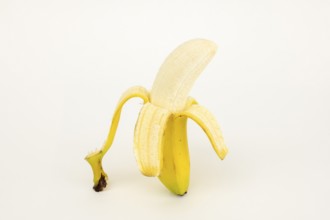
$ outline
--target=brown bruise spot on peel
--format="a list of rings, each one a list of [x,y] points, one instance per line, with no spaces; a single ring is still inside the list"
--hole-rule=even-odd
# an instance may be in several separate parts
[[[101,176],[98,182],[99,183],[92,188],[97,192],[103,191],[103,190],[107,185],[106,178],[102,173]]]

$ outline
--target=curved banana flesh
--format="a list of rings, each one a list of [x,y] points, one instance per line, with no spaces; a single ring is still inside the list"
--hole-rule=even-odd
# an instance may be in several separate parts
[[[196,39],[184,43],[175,49],[166,59],[162,65],[156,77],[150,94],[142,87],[134,87],[125,92],[118,105],[114,115],[108,137],[102,149],[94,153],[88,155],[86,159],[92,167],[94,175],[94,190],[101,191],[106,185],[107,176],[103,170],[101,161],[104,155],[112,144],[119,121],[121,109],[126,101],[133,97],[141,97],[144,101],[144,105],[141,110],[135,127],[134,138],[134,152],[140,171],[146,176],[157,176],[164,185],[172,192],[178,195],[184,195],[187,191],[189,186],[190,166],[186,126],[188,118],[192,119],[200,125],[207,135],[214,149],[220,158],[223,160],[228,151],[223,139],[221,131],[213,115],[188,95],[195,81],[214,55],[217,48],[214,42],[203,39]]]
[[[174,112],[179,111],[184,109],[189,92],[197,78],[207,65],[215,54],[217,49],[216,44],[211,41],[202,39],[195,39],[186,42],[177,47],[166,59],[161,66],[153,84],[150,97],[153,104],[166,108]]]

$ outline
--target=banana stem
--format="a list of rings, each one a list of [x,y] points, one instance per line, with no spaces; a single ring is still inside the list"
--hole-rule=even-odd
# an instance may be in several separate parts
[[[102,165],[102,160],[104,156],[110,148],[113,142],[116,132],[120,118],[121,112],[123,106],[130,98],[137,97],[141,98],[145,103],[149,101],[149,94],[147,90],[142,87],[136,86],[132,87],[125,92],[120,99],[114,114],[112,120],[111,126],[106,140],[101,150],[87,155],[85,158],[92,168],[94,179],[93,177],[94,187],[93,185],[94,190],[98,192],[103,190],[107,184],[106,179],[107,181],[107,175],[104,171]]]
[[[122,105],[119,105],[113,117],[110,130],[109,131],[108,136],[101,150],[98,151],[94,153],[87,155],[85,159],[86,159],[91,166],[92,168],[94,179],[93,177],[94,187],[93,185],[94,190],[98,192],[103,190],[106,186],[107,184],[106,179],[107,181],[107,175],[104,171],[102,165],[102,160],[104,156],[110,148],[113,142],[116,132],[120,118],[121,110],[124,103],[119,103]]]

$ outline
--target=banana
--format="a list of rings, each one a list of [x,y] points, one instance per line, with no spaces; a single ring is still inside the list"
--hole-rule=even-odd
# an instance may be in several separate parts
[[[188,96],[189,93],[195,81],[213,57],[216,52],[217,46],[211,41],[203,39],[195,39],[186,42],[177,47],[165,60],[160,68],[150,92],[143,87],[137,86],[128,89],[122,96],[119,101],[113,117],[112,122],[108,136],[102,148],[89,154],[85,158],[92,167],[93,174],[94,190],[101,191],[106,187],[108,178],[102,167],[102,159],[111,146],[116,132],[122,108],[126,102],[131,98],[137,97],[143,100],[144,104],[139,114],[134,133],[134,152],[139,169],[143,175],[153,177],[158,177],[168,190],[178,195],[185,195],[189,187],[190,169],[190,163],[187,136],[187,118],[191,119],[197,123],[205,132],[220,159],[224,159],[228,151],[226,146],[219,126],[214,116],[205,108],[199,105],[196,100]]]

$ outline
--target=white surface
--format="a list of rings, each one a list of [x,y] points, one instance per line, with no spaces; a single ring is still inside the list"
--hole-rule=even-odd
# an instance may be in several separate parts
[[[330,189],[330,68],[329,64],[330,38],[330,4],[328,0],[220,1],[95,1],[27,1],[1,0],[0,5],[0,156],[0,219],[133,219],[243,219],[329,219]],[[132,85],[142,85],[150,89],[158,68],[169,52],[182,42],[197,37],[211,39],[219,45],[219,52],[196,83],[191,93],[201,104],[211,110],[218,119],[230,151],[224,162],[218,159],[202,130],[195,123],[189,122],[189,137],[191,156],[191,185],[185,197],[172,196],[156,178],[146,178],[139,173],[133,154],[133,132],[141,101],[131,101],[125,106],[114,145],[103,161],[110,178],[110,189],[96,194],[92,189],[92,174],[89,166],[83,159],[87,152],[101,146],[105,138],[116,103],[123,91]]]

